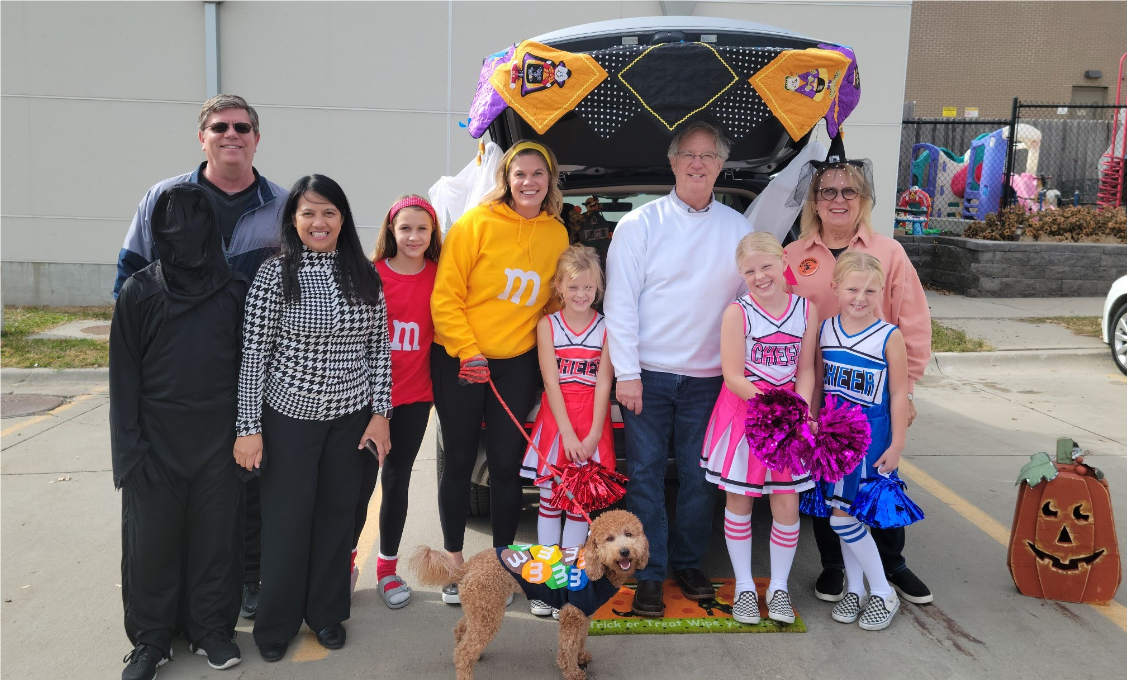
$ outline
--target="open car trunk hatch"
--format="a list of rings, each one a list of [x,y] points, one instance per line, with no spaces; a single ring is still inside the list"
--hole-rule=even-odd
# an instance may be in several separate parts
[[[540,140],[556,153],[568,188],[627,182],[670,181],[671,175],[666,152],[675,130],[689,120],[703,119],[722,128],[733,143],[718,185],[756,180],[757,185],[786,164],[810,139],[810,130],[795,140],[752,86],[749,78],[785,50],[802,50],[819,47],[819,41],[760,24],[700,17],[644,17],[592,23],[545,34],[531,39],[556,50],[591,55],[608,75],[575,109],[566,112],[541,135],[512,108],[506,108],[489,126],[490,137],[504,149],[521,139]],[[683,108],[670,112],[659,107],[668,90],[693,91],[702,105],[696,110]]]

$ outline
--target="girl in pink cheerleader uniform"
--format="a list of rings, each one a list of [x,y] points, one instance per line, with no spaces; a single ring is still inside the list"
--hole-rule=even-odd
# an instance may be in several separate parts
[[[787,291],[784,275],[787,259],[776,237],[766,232],[747,234],[737,245],[736,262],[750,292],[736,300],[724,313],[721,332],[721,357],[724,382],[706,433],[701,460],[707,480],[726,490],[725,537],[736,579],[733,619],[746,624],[759,624],[760,616],[752,570],[751,515],[754,496],[769,495],[773,520],[770,541],[771,580],[766,593],[769,619],[792,624],[795,619],[787,583],[797,544],[799,528],[799,494],[815,484],[807,471],[790,469],[779,472],[766,468],[750,450],[744,434],[748,400],[767,388],[794,390],[810,404],[814,388],[817,325],[807,323],[810,318],[818,319],[814,304]]]
[[[609,410],[613,371],[608,355],[605,319],[590,306],[599,299],[603,290],[603,276],[597,252],[589,247],[574,244],[560,256],[553,285],[563,309],[542,318],[537,326],[537,345],[544,392],[532,435],[533,443],[552,465],[559,467],[569,462],[579,464],[600,464],[614,470],[615,459]],[[558,545],[562,548],[581,546],[587,538],[588,525],[581,516],[563,512],[549,503],[554,482],[546,481],[539,486],[541,495],[538,524],[538,544]],[[522,461],[521,476],[535,479],[548,472],[531,445]],[[553,609],[542,601],[532,600],[531,613],[540,616],[554,614]],[[563,524],[561,538],[561,517],[566,514]]]

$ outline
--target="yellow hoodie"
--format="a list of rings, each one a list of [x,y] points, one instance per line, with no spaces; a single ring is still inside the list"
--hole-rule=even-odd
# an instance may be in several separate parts
[[[535,327],[553,296],[552,283],[559,255],[569,246],[566,229],[557,219],[544,212],[532,219],[524,219],[503,202],[489,206],[480,205],[466,212],[445,235],[431,303],[436,342],[444,347],[449,355],[464,360],[479,354],[489,359],[511,358],[532,349],[536,343]]]

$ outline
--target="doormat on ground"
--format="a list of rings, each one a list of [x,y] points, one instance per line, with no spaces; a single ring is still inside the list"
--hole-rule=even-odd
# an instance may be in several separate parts
[[[631,609],[635,583],[626,584],[607,604],[597,610],[592,619],[588,635],[651,634],[746,633],[767,633],[780,632],[803,633],[808,630],[797,610],[794,624],[782,624],[767,618],[765,593],[769,580],[756,578],[756,583],[761,619],[761,623],[754,625],[743,624],[731,618],[731,609],[734,599],[734,579],[717,579],[712,581],[716,591],[715,599],[705,601],[695,601],[685,598],[681,590],[671,578],[664,582],[665,615],[660,618],[636,616]]]

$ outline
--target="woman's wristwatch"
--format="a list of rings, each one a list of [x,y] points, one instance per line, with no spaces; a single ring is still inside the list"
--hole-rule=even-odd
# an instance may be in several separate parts
[[[385,410],[373,412],[373,415],[378,415],[383,417],[388,420],[392,419],[393,408],[389,408]]]

